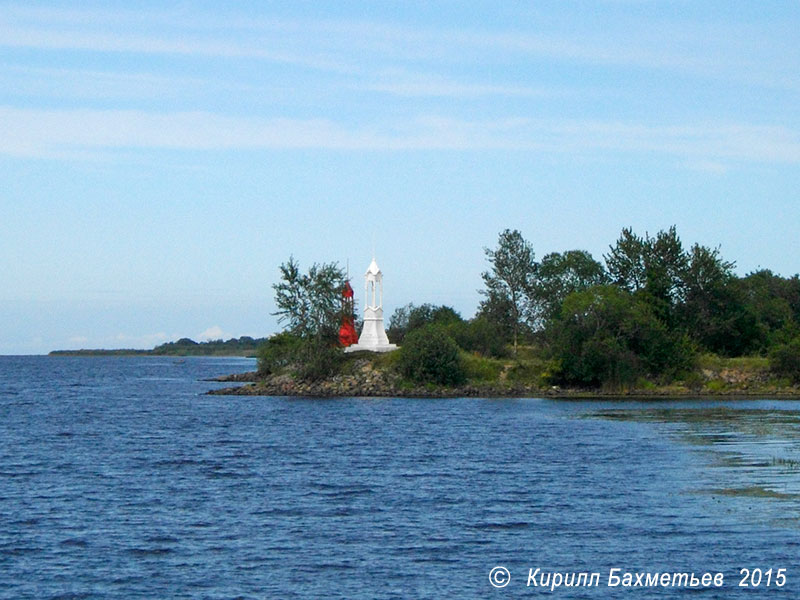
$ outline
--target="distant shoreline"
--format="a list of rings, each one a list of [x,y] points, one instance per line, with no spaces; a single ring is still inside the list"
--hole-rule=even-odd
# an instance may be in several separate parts
[[[230,352],[186,353],[158,353],[151,350],[123,349],[83,349],[79,350],[57,350],[49,352],[46,356],[91,357],[102,357],[107,356],[130,357],[137,356],[160,357],[168,356],[177,357],[205,357],[256,358],[256,352],[242,352],[240,353]]]
[[[145,349],[90,349],[68,350],[55,350],[50,352],[48,356],[196,356],[245,357],[252,358],[256,356],[258,348],[267,341],[267,338],[254,338],[247,336],[232,338],[226,341],[220,340],[214,340],[203,342],[196,342],[188,338],[183,338],[175,342],[168,342],[149,350]]]

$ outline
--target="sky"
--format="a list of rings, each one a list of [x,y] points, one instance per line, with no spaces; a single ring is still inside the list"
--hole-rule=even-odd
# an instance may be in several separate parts
[[[149,348],[168,340],[264,336],[279,330],[272,291],[280,265],[294,255],[304,270],[316,261],[348,265],[360,300],[363,274],[374,254],[384,273],[384,313],[410,302],[447,304],[471,318],[480,300],[486,247],[494,247],[502,229],[519,229],[540,258],[550,252],[583,248],[600,260],[625,226],[651,234],[674,225],[686,246],[697,243],[719,248],[742,275],[763,267],[787,276],[800,272],[800,43],[800,1],[607,0],[469,1],[102,2],[0,1],[0,354],[34,354],[68,348]]]

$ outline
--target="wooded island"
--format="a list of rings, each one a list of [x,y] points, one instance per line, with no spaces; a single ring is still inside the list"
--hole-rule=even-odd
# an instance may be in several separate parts
[[[734,272],[735,264],[722,258],[719,249],[696,244],[685,249],[674,226],[654,235],[639,236],[627,227],[600,262],[583,250],[548,253],[537,261],[532,244],[517,230],[503,230],[494,249],[485,248],[488,269],[483,273],[482,300],[474,317],[466,320],[451,307],[412,303],[395,310],[388,322],[387,335],[401,349],[381,356],[358,352],[346,356],[336,338],[342,318],[341,295],[346,275],[336,263],[315,264],[304,274],[293,257],[280,267],[281,281],[275,285],[277,314],[286,329],[260,346],[256,384],[219,393],[341,395],[526,395],[661,394],[668,395],[743,394],[800,395],[800,280],[797,275],[786,278],[764,269],[740,277]]]

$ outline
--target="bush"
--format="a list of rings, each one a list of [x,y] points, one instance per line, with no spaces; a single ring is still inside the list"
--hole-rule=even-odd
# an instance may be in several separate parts
[[[794,384],[800,382],[800,336],[788,343],[779,345],[772,349],[769,355],[770,369],[779,376],[790,378]]]
[[[258,373],[263,376],[274,374],[293,366],[297,369],[296,376],[307,381],[318,381],[326,378],[338,372],[343,361],[343,355],[342,350],[323,341],[312,339],[304,339],[287,332],[283,332],[272,337],[258,349]]]
[[[268,339],[266,343],[259,347],[257,354],[258,364],[258,371],[260,375],[269,375],[277,372],[285,368],[298,360],[300,347],[302,343],[301,338],[286,332],[275,335]]]
[[[445,385],[457,385],[463,383],[466,378],[465,370],[458,346],[438,325],[428,325],[410,332],[405,338],[405,342],[398,352],[398,368],[403,375],[418,383],[431,383]]]
[[[306,381],[320,381],[326,379],[339,372],[344,361],[344,354],[341,348],[333,346],[315,344],[311,341],[307,341],[302,345],[299,356],[300,358],[300,366],[297,373],[298,377]]]
[[[447,327],[448,332],[462,349],[468,352],[477,352],[485,356],[500,358],[508,356],[506,336],[502,327],[485,317],[477,317],[467,322],[450,323]]]

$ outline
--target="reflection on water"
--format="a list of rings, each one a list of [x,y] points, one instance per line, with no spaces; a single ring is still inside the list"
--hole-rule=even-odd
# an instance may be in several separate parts
[[[734,403],[723,406],[704,406],[653,408],[638,410],[612,409],[600,410],[594,415],[607,419],[614,420],[657,423],[667,427],[674,438],[690,445],[701,459],[697,474],[696,492],[729,498],[740,498],[749,501],[740,503],[736,508],[767,514],[772,523],[800,527],[800,414],[795,402],[771,405],[767,408],[753,408],[753,402],[747,402],[740,406]]]

